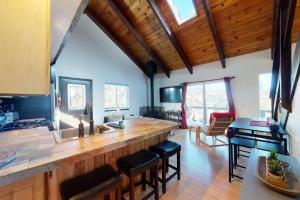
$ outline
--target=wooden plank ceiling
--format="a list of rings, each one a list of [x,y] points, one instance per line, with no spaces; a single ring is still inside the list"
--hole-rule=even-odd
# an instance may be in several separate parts
[[[147,0],[90,0],[86,9],[86,13],[104,27],[118,42],[127,53],[141,64],[145,68],[147,62],[153,59],[153,55],[149,54],[149,50],[145,49],[141,43],[132,32],[120,17],[120,13],[116,13],[116,10],[112,8],[110,1],[115,3],[131,24],[133,28],[142,38],[160,60],[170,71],[187,67],[175,47],[150,7]],[[271,48],[272,32],[273,10],[274,0],[206,0],[209,2],[218,37],[221,43],[224,55],[227,58],[266,49]],[[165,19],[190,62],[194,66],[220,60],[209,24],[202,5],[201,0],[194,0],[197,8],[198,16],[179,26],[166,0],[155,0],[158,6]],[[294,43],[297,39],[297,35],[300,30],[300,1],[298,0],[292,34],[292,40]],[[162,73],[162,70],[157,71]],[[159,66],[159,69],[163,67]]]

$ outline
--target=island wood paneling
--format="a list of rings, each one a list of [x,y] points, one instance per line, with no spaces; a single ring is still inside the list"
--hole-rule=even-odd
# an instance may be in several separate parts
[[[45,192],[44,178],[44,174],[40,174],[42,175],[35,176],[15,183],[2,187],[0,187],[0,200],[40,200],[45,198],[44,192]]]
[[[106,153],[86,158],[78,158],[74,160],[71,159],[61,163],[58,168],[46,173],[45,179],[46,185],[46,193],[47,199],[52,200],[57,200],[61,199],[60,195],[59,186],[61,182],[68,179],[88,172],[94,169],[102,166],[106,164],[111,164],[117,171],[116,161],[120,158],[127,155],[131,154],[143,149],[148,149],[152,145],[156,144],[166,139],[168,133],[163,133],[165,134],[158,135],[120,148]],[[124,174],[123,186],[123,190],[128,186],[129,182],[128,178]],[[115,194],[111,193],[112,197]]]

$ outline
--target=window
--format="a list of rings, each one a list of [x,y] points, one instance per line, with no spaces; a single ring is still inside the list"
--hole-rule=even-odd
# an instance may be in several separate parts
[[[264,118],[269,117],[271,117],[271,100],[269,96],[270,92],[272,75],[271,73],[266,73],[264,74],[260,74],[259,77],[259,105],[260,117]]]
[[[82,110],[85,108],[86,104],[86,87],[85,85],[77,84],[67,84],[68,90],[68,110]]]
[[[224,81],[220,82],[209,83],[205,85],[206,109],[206,123],[209,123],[210,114],[213,112],[227,112],[228,110],[228,102],[226,92],[225,85]]]
[[[219,81],[217,82],[211,82],[188,85],[187,90],[186,103],[187,101],[187,119],[189,124],[198,123],[205,124],[209,123],[210,114],[213,112],[228,112],[228,104],[224,82]]]
[[[178,24],[180,25],[185,22],[197,16],[197,14],[194,2],[193,0],[167,0],[168,3],[175,17]]]
[[[129,109],[129,87],[124,85],[110,84],[105,84],[104,87],[104,106],[106,111],[108,111],[120,109]]]

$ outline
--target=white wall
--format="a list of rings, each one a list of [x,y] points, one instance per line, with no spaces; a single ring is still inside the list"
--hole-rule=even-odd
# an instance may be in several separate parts
[[[290,148],[292,156],[293,156],[298,159],[299,163],[300,161],[300,148],[299,143],[300,145],[300,128],[299,124],[300,120],[300,103],[299,105],[300,99],[300,82],[298,82],[298,83],[295,95],[293,101],[292,108],[292,112],[289,116],[286,129],[289,132],[290,136],[290,144],[291,148]]]
[[[130,110],[124,112],[128,115],[131,114],[138,115],[140,106],[148,105],[147,92],[148,92],[147,85],[148,82],[142,71],[102,32],[86,15],[83,15],[80,20],[75,30],[71,35],[56,64],[56,75],[78,78],[93,79],[93,93],[94,115],[94,119],[96,123],[101,123],[104,116],[110,113],[104,113],[104,83],[116,83],[129,85],[130,95]]]
[[[165,75],[160,74],[155,77],[156,90],[156,105],[160,104],[159,103],[159,88],[161,87],[178,85],[184,82],[206,80],[225,77],[226,76],[235,76],[235,79],[232,79],[231,83],[235,106],[236,108],[237,116],[242,117],[259,117],[259,73],[270,73],[272,68],[272,61],[270,58],[270,50],[266,50],[253,53],[226,59],[226,68],[222,69],[220,62],[215,62],[194,67],[194,72],[191,76],[187,69],[182,69],[171,72],[171,78],[167,78]]]
[[[300,103],[299,105],[300,99],[300,81],[298,81],[298,83],[297,87],[293,101],[292,108],[292,112],[289,116],[286,129],[290,135],[290,148],[292,156],[296,158],[300,163],[300,145],[299,147],[300,141],[300,128],[299,124],[300,120]],[[296,47],[295,43],[292,47],[292,52],[295,52]]]
[[[51,34],[50,32],[51,40],[51,53],[50,51],[51,58],[51,62],[53,61],[57,53],[66,33],[67,33],[74,17],[82,1],[83,0],[51,0],[51,30],[50,28]]]

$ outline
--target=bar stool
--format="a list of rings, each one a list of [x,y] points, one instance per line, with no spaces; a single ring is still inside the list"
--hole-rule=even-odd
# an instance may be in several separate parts
[[[154,152],[160,155],[160,157],[162,160],[162,178],[159,178],[159,180],[162,184],[162,189],[164,194],[166,191],[166,183],[170,180],[176,175],[177,175],[177,179],[180,180],[180,157],[181,145],[177,143],[170,141],[167,140],[155,145],[154,145],[149,148],[149,150]],[[176,167],[172,165],[169,164],[169,158],[177,153],[177,165]],[[169,177],[165,177],[168,172],[169,167],[175,170],[175,172],[171,175]]]
[[[142,188],[144,192],[146,189],[146,185],[148,185],[154,189],[144,197],[143,200],[146,199],[150,198],[154,193],[155,197],[155,200],[159,200],[158,178],[158,166],[160,159],[158,155],[152,152],[146,150],[142,150],[135,153],[121,158],[117,160],[117,165],[119,170],[124,173],[129,177],[130,181],[130,186],[129,190],[130,194],[130,200],[135,200],[134,191],[135,186],[140,185],[142,182]],[[151,168],[154,172],[154,185],[150,182],[146,180],[146,170],[147,170]],[[136,185],[134,179],[137,175],[139,175],[142,174],[142,181]]]
[[[115,191],[116,198],[114,199],[120,200],[121,198],[122,180],[122,176],[118,173],[109,165],[104,166],[99,168],[89,173],[72,178],[61,183],[60,188],[62,199],[75,200],[84,200],[94,196],[95,195],[102,195],[105,199],[109,199],[109,193]]]
[[[239,165],[237,162],[237,158],[239,153],[238,150],[239,147],[252,148],[256,147],[255,146],[254,140],[250,138],[246,137],[234,136],[229,141],[229,182],[231,182],[231,178],[234,177],[236,177],[242,179],[244,178],[240,176],[234,174],[233,169],[235,167],[245,168],[245,166]]]

